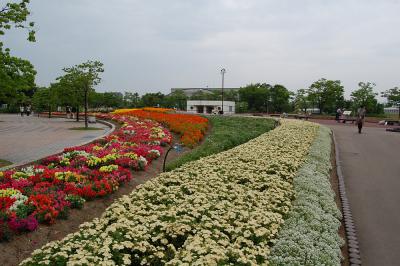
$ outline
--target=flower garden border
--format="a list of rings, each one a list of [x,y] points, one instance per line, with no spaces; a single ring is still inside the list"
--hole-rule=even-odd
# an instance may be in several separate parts
[[[342,211],[345,230],[346,240],[348,248],[349,260],[351,265],[357,266],[362,264],[361,257],[356,229],[354,223],[350,206],[347,196],[342,168],[339,153],[339,149],[334,132],[332,130],[332,138],[334,143],[336,164],[336,170],[338,178],[340,199],[342,204]]]

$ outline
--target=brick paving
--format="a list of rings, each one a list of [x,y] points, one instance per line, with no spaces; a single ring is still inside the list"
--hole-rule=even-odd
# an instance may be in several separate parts
[[[33,116],[26,116],[22,117],[18,115],[0,114],[0,158],[17,164],[25,163],[36,160],[61,151],[66,147],[74,146],[89,141],[106,133],[110,130],[108,126],[98,123],[89,125],[92,127],[98,127],[103,130],[80,131],[82,130],[69,130],[69,128],[76,127],[80,127],[84,126],[84,122],[76,122],[72,120],[68,120],[63,118],[41,118]]]

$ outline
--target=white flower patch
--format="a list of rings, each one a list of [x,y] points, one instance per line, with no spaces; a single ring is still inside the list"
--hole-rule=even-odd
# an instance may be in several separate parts
[[[13,195],[10,197],[16,200],[9,209],[11,211],[16,211],[18,208],[18,206],[23,205],[28,199],[28,197],[19,192],[19,193]]]
[[[283,120],[281,126],[233,149],[188,163],[173,171],[164,173],[140,186],[128,196],[124,196],[109,207],[101,217],[81,226],[79,231],[66,237],[60,241],[51,242],[32,254],[32,258],[25,260],[21,265],[38,265],[49,259],[51,265],[58,263],[55,253],[69,254],[65,260],[70,265],[92,264],[101,265],[116,264],[149,265],[248,265],[268,263],[270,247],[291,207],[291,203],[295,195],[293,189],[293,179],[307,154],[310,146],[318,132],[318,125],[308,122]]]
[[[331,141],[330,130],[325,127],[321,127],[319,134],[311,148],[307,161],[303,164],[294,180],[294,188],[296,196],[292,209],[288,214],[288,218],[279,233],[271,252],[269,260],[271,265],[340,265],[341,261],[341,247],[343,240],[339,237],[338,230],[341,224],[341,214],[334,200],[335,194],[331,187],[329,180],[331,165],[330,157],[331,153]]]

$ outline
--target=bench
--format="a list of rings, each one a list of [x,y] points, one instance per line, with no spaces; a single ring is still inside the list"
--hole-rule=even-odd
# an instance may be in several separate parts
[[[400,125],[400,121],[398,120],[385,120],[385,125]]]
[[[302,119],[307,120],[311,117],[310,116],[306,115],[295,115],[294,118],[297,119]]]
[[[353,123],[358,119],[354,118],[339,118],[338,121],[343,123],[347,123],[345,122],[350,121],[352,123]]]

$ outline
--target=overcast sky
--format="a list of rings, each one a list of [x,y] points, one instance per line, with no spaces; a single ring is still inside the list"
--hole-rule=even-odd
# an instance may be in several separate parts
[[[167,94],[171,87],[214,87],[221,86],[220,68],[226,68],[225,87],[237,87],[256,82],[279,83],[294,91],[300,88],[306,88],[314,81],[323,77],[342,81],[346,89],[346,96],[357,87],[358,81],[371,81],[377,84],[377,92],[400,85],[400,1],[382,0],[371,1],[365,0],[274,0],[130,0],[31,0],[32,19],[37,25],[37,43],[26,42],[24,32],[11,32],[6,35],[5,46],[11,47],[13,54],[30,60],[38,70],[37,83],[42,86],[46,86],[62,73],[61,69],[89,60],[100,60],[105,66],[102,83],[98,87],[98,91],[135,91],[141,93],[160,91]]]

